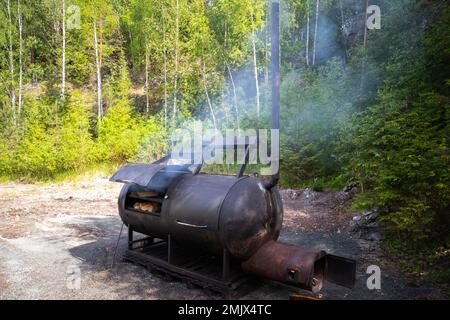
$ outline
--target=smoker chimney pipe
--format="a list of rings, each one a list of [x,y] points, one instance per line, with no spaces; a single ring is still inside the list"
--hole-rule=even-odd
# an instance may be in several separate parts
[[[272,6],[271,43],[271,58],[272,80],[272,130],[280,130],[280,85],[281,81],[280,72],[280,37],[279,0],[275,0],[272,2]],[[266,190],[270,190],[278,184],[279,178],[279,159],[276,159],[278,166],[277,172],[273,174],[270,180],[265,185]],[[280,146],[279,134],[278,134],[276,143],[271,143],[274,145]],[[272,156],[274,153],[272,149]],[[273,135],[271,139],[274,139]]]

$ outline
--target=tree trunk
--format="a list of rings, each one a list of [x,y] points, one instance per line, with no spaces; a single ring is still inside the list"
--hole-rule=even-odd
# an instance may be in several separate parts
[[[368,35],[367,21],[368,17],[367,8],[368,10],[368,0],[366,0],[364,17],[364,24],[363,22],[364,28],[364,40],[363,45],[364,43],[364,48],[366,48]]]
[[[101,69],[101,65],[99,51],[99,46],[97,34],[97,24],[95,18],[93,24],[94,39],[94,43],[96,59],[96,64],[97,86],[97,94],[98,116],[98,120],[101,121],[103,117],[102,93],[102,88]]]
[[[342,38],[344,49],[344,59],[346,65],[348,61],[348,54],[347,41],[345,33],[345,20],[343,7],[342,2],[342,0],[339,0],[340,11],[341,15],[341,24],[342,34]]]
[[[66,71],[66,20],[65,13],[66,15],[65,6],[65,0],[62,0],[62,70],[61,91],[61,99],[64,100],[65,98],[65,91]]]
[[[176,36],[175,43],[176,41],[175,48],[175,67],[174,88],[174,95],[173,114],[173,121],[175,125],[175,123],[177,111],[177,101],[178,91],[177,93],[178,87],[178,79],[179,57],[179,0],[176,0],[176,33],[175,38]]]
[[[19,27],[19,78],[18,99],[18,114],[20,117],[20,115],[22,111],[23,91],[23,18],[22,16],[20,0],[17,0],[18,19]]]
[[[306,65],[309,66],[309,51],[310,33],[310,13],[309,0],[307,0],[307,24],[306,29],[307,27],[306,34]]]
[[[260,92],[259,84],[258,67],[257,62],[256,41],[256,34],[255,30],[254,17],[252,12],[252,45],[253,55],[254,73],[256,92],[256,103],[257,115],[259,118],[260,112]]]
[[[226,65],[229,75],[233,90],[233,102],[235,111],[235,115],[238,129],[240,129],[239,112],[238,104],[237,99],[236,88],[233,76],[229,65],[226,61]]]
[[[202,62],[203,66],[203,73],[202,71],[203,83],[205,92],[208,104],[213,122],[214,128],[217,129],[217,126],[216,119],[211,101],[208,90],[207,86],[206,71],[206,67],[204,59],[203,60]]]
[[[319,12],[320,0],[316,0],[316,6],[315,25],[314,41],[313,48],[313,59],[312,64],[315,65],[316,59],[316,50],[317,38],[318,26]]]
[[[147,46],[146,45],[145,61],[146,59],[145,74],[145,82],[146,100],[146,111],[147,117],[149,114],[149,55]]]
[[[226,19],[225,24],[225,52],[227,53],[227,57],[224,58],[224,60],[226,68],[225,72],[229,71],[228,72],[233,92],[233,101],[232,103],[234,111],[234,115],[236,122],[237,128],[240,129],[239,114],[237,99],[236,88],[234,80],[230,66],[227,60],[228,56],[229,56],[228,45],[228,24]]]
[[[361,80],[360,83],[360,91],[362,94],[364,87],[365,78],[366,66],[366,58],[367,60],[366,48],[368,35],[367,26],[367,20],[368,16],[367,12],[368,6],[368,0],[366,0],[365,6],[364,19],[363,25],[364,27],[364,38],[363,42],[364,48],[364,54],[362,60]]]
[[[15,121],[16,117],[16,98],[14,82],[15,74],[14,67],[14,63],[12,33],[12,24],[11,5],[10,0],[7,0],[7,10],[8,14],[9,30],[9,53],[10,75],[10,88],[11,108],[13,116],[13,120]]]
[[[265,30],[265,96],[265,104],[268,104],[269,99],[270,85],[269,71],[270,65],[270,30],[269,32],[270,21],[269,16],[270,18],[270,13],[271,9],[270,4],[270,0],[266,0],[266,12],[265,19],[266,17]]]
[[[168,118],[168,97],[167,82],[168,78],[167,73],[167,58],[166,37],[166,29],[164,13],[163,11],[163,61],[164,67],[163,65],[164,71],[164,124],[166,129],[167,129],[168,123],[167,124]]]
[[[227,129],[229,126],[229,109],[227,104],[226,106],[227,97],[229,97],[230,90],[224,86],[222,90],[221,101],[221,109],[225,114],[225,120],[224,124]],[[227,73],[226,66],[224,66],[223,73],[225,75]]]

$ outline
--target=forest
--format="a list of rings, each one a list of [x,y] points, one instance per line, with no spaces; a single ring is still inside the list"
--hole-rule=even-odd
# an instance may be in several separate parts
[[[200,122],[206,127],[221,129],[270,128],[270,0],[1,0],[0,21],[0,176],[2,180],[48,181],[105,165],[152,161],[166,151],[170,134],[174,129]],[[353,188],[357,193],[354,199],[354,210],[380,209],[384,213],[381,220],[385,236],[384,247],[398,254],[410,272],[432,272],[437,281],[450,282],[450,2],[443,0],[281,0],[281,177],[283,187],[308,187],[318,190]],[[380,8],[381,24],[376,28],[367,28],[369,6]]]

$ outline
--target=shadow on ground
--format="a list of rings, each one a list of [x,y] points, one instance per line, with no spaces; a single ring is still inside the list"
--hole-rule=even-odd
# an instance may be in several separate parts
[[[142,267],[123,262],[121,258],[127,247],[126,238],[127,228],[124,227],[116,256],[115,268],[111,268],[114,252],[114,248],[117,241],[121,226],[120,220],[114,217],[102,218],[94,218],[88,217],[79,221],[80,231],[89,228],[93,230],[103,230],[104,235],[100,237],[95,237],[95,240],[69,249],[70,254],[82,261],[82,268],[95,272],[102,271],[106,281],[121,284],[112,288],[118,297],[136,297],[145,298],[146,293],[151,292],[151,298],[159,299],[184,298],[194,299],[208,298],[219,299],[221,296],[207,294],[200,289],[194,289],[181,282],[171,281],[159,274],[155,274]],[[340,287],[327,283],[322,292],[323,298],[329,299],[441,299],[438,289],[419,287],[409,284],[407,280],[397,278],[386,274],[382,274],[382,290],[369,290],[366,285],[367,277],[366,270],[368,266],[358,265],[358,271],[356,284],[353,290]],[[280,240],[288,243],[325,250],[330,253],[347,257],[360,261],[362,252],[357,241],[349,239],[339,234],[329,234],[318,232],[302,234],[284,231],[281,235]],[[242,299],[288,299],[291,294],[297,293],[308,294],[303,291],[277,284],[269,281],[261,280],[261,285]]]

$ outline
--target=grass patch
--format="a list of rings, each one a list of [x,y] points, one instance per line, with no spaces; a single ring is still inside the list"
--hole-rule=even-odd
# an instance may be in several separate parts
[[[383,240],[381,244],[383,249],[394,256],[403,270],[415,276],[426,279],[434,285],[442,289],[443,293],[448,297],[450,297],[450,243],[445,246],[434,245],[432,244],[419,247],[414,247],[406,241],[401,241],[394,237],[388,235]]]
[[[104,178],[108,178],[114,174],[123,165],[110,163],[100,163],[78,170],[68,171],[49,176],[0,176],[0,183],[16,182],[21,183],[41,185],[64,183],[65,182],[76,182],[80,181],[91,180],[100,177]]]

